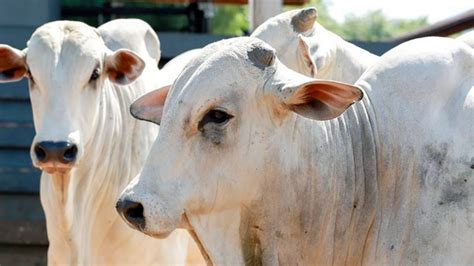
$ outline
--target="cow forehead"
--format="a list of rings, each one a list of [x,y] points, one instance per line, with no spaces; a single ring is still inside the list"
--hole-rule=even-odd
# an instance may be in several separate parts
[[[50,87],[59,82],[60,83],[66,80],[70,83],[84,79],[90,74],[95,66],[103,61],[105,50],[105,44],[95,29],[83,23],[66,21],[58,21],[43,25],[34,32],[28,43],[26,59],[28,66],[34,77],[36,82],[46,87]]]
[[[166,125],[168,120],[174,120],[178,117],[182,117],[197,113],[210,105],[218,105],[225,102],[236,106],[243,95],[253,95],[259,84],[263,85],[265,78],[264,71],[252,63],[248,58],[248,49],[250,44],[254,43],[254,39],[247,42],[226,42],[224,46],[216,47],[210,47],[211,49],[203,50],[203,53],[186,67],[174,84],[166,103],[162,126]]]
[[[262,80],[262,70],[256,66],[249,60],[248,55],[249,49],[253,43],[262,41],[256,39],[242,40],[238,40],[241,38],[235,38],[235,40],[218,43],[209,47],[204,48],[202,54],[194,60],[186,67],[173,85],[173,89],[170,95],[170,99],[177,98],[181,100],[191,97],[209,97],[217,95],[226,90],[239,89],[249,83],[254,83]]]
[[[235,58],[228,57],[224,57],[214,63],[203,65],[190,75],[188,79],[175,83],[173,90],[170,96],[170,106],[166,108],[165,113],[168,113],[175,118],[178,114],[185,115],[197,113],[211,105],[219,105],[225,102],[233,105],[237,104],[240,97],[243,93],[248,93],[250,88],[256,87],[257,79],[252,73],[247,70],[248,66]]]
[[[63,57],[65,58],[72,57],[73,60],[78,60],[82,57],[90,56],[95,57],[101,55],[104,51],[105,46],[97,31],[92,27],[80,22],[64,21],[54,22],[48,23],[38,28],[31,37],[28,43],[27,59],[29,63],[32,60],[49,61],[45,58],[49,56],[58,57],[64,49],[68,50],[63,53],[65,54],[69,53],[71,55]],[[59,61],[59,58],[54,59]]]

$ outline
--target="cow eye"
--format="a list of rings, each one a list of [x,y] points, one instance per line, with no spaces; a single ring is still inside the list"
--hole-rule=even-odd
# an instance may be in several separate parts
[[[97,80],[100,76],[100,72],[98,68],[95,68],[92,73],[90,79],[90,81],[94,81]]]
[[[209,110],[206,114],[198,124],[198,128],[201,132],[205,125],[212,123],[218,125],[222,125],[226,124],[229,120],[233,118],[233,116],[223,111],[215,109]]]

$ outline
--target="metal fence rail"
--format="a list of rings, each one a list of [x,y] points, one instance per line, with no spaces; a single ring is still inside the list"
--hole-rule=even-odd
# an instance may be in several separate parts
[[[440,36],[445,37],[474,27],[474,8],[459,15],[438,22],[415,31],[395,38],[390,41],[398,44],[409,40],[422,37],[433,36]]]

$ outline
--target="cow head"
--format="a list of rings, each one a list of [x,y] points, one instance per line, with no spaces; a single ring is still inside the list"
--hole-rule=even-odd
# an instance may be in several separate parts
[[[67,172],[79,161],[84,152],[84,147],[94,139],[94,130],[100,115],[99,110],[105,108],[104,95],[113,93],[110,82],[121,85],[125,85],[134,81],[141,73],[144,67],[144,62],[139,56],[129,50],[118,50],[113,52],[108,49],[95,29],[85,24],[77,22],[58,21],[46,24],[36,30],[30,38],[27,48],[21,51],[6,45],[0,45],[0,82],[10,82],[17,81],[25,77],[29,79],[29,90],[36,133],[31,150],[31,155],[34,165],[49,172]]]
[[[264,182],[288,173],[288,169],[295,166],[284,160],[286,151],[291,145],[283,143],[288,138],[286,129],[293,127],[297,114],[314,120],[325,120],[337,117],[352,104],[362,98],[361,90],[351,85],[328,81],[310,79],[287,68],[276,58],[275,51],[265,43],[255,38],[244,37],[217,42],[206,47],[201,54],[185,68],[170,90],[166,88],[148,93],[134,103],[130,109],[135,117],[161,124],[159,136],[154,144],[141,174],[126,188],[117,204],[120,213],[131,226],[153,236],[165,236],[175,228],[188,226],[186,217],[209,214],[249,204],[265,191]]]
[[[330,34],[320,25],[316,22],[317,16],[317,10],[313,7],[285,12],[269,19],[255,30],[251,36],[261,39],[275,48],[277,55],[281,62],[293,70],[310,77],[320,77],[319,73],[325,71],[325,67],[330,63],[330,56],[332,52],[333,54],[335,42],[330,39],[335,38],[335,34]]]

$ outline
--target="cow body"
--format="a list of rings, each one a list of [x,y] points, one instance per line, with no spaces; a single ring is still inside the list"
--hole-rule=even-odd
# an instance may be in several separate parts
[[[257,28],[252,34],[252,36],[260,39],[271,45],[276,51],[277,55],[282,62],[291,69],[304,75],[311,77],[339,81],[353,84],[364,72],[367,69],[377,61],[377,56],[344,40],[340,37],[332,32],[326,29],[316,21],[317,17],[317,12],[315,8],[307,8],[303,9],[288,11],[271,18]]]
[[[160,72],[160,79],[161,83],[165,86],[173,83],[176,78],[182,70],[184,66],[194,58],[200,53],[201,49],[192,49],[181,54],[175,57],[170,61],[164,65]]]
[[[472,30],[468,32],[461,35],[456,38],[457,39],[464,42],[470,46],[472,48],[474,48],[474,30]]]
[[[166,102],[159,135],[140,175],[122,194],[121,199],[141,203],[146,226],[138,229],[148,235],[165,236],[177,228],[192,228],[196,233],[198,241],[213,263],[234,265],[247,263],[286,264],[468,264],[473,261],[474,217],[473,137],[474,100],[473,87],[474,55],[471,49],[457,41],[441,38],[427,38],[409,42],[390,51],[353,86],[333,82],[309,79],[293,72],[276,59],[271,48],[252,38],[238,38],[209,45],[197,59],[188,65],[174,84]],[[344,112],[351,103],[360,99],[357,87],[363,88],[365,97]],[[134,105],[137,110],[144,101],[136,101]]]
[[[15,67],[16,62],[23,60],[30,79],[30,90],[36,133],[31,153],[34,164],[42,169],[40,195],[46,218],[49,243],[48,264],[93,265],[101,264],[114,265],[137,264],[184,264],[191,239],[187,232],[182,230],[172,234],[168,239],[159,241],[134,232],[121,221],[114,208],[118,195],[142,167],[145,157],[158,131],[158,127],[134,120],[129,114],[129,105],[137,97],[159,85],[159,72],[157,66],[160,55],[158,38],[149,25],[139,20],[117,20],[106,24],[97,30],[82,23],[63,21],[49,23],[37,29],[29,41],[24,57],[13,60],[5,56],[0,59]],[[61,164],[55,161],[42,162],[37,147],[39,142],[58,143],[64,140],[75,144],[77,155],[72,164]],[[5,78],[9,78],[12,71],[7,68]],[[3,48],[12,54],[13,49]]]
[[[474,259],[473,247],[474,231],[474,181],[474,135],[472,129],[474,122],[474,54],[470,49],[458,42],[441,38],[424,38],[401,45],[387,54],[377,68],[372,69],[365,73],[357,83],[366,91],[374,112],[372,116],[377,134],[375,139],[377,155],[377,183],[379,187],[378,206],[375,213],[373,228],[368,236],[374,237],[372,244],[367,246],[367,262],[393,262],[403,264],[470,264]]]

